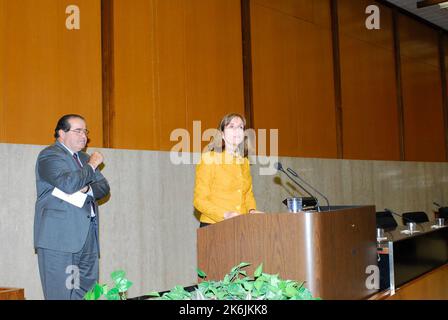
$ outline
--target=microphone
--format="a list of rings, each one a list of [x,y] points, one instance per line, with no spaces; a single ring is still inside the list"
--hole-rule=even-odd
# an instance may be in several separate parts
[[[422,226],[418,223],[397,213],[396,213],[393,211],[389,209],[385,208],[384,211],[391,213],[398,216],[407,221],[412,223],[416,223],[417,226],[421,228],[420,229],[424,232],[423,226]]]
[[[308,183],[302,178],[293,170],[291,168],[287,168],[288,173],[289,172],[296,177],[303,183],[310,188],[315,192],[321,196],[321,197],[325,199],[326,202],[328,207],[328,211],[330,211],[330,204],[328,198],[325,196],[320,192]]]
[[[292,181],[304,191],[312,198],[316,201],[316,204],[318,208],[319,213],[320,212],[320,208],[318,199],[314,196],[304,187],[300,184],[287,173],[283,168],[282,164],[278,162],[277,161],[274,165],[274,168],[277,170],[282,172]]]
[[[432,203],[439,208],[441,208],[441,205],[435,202]]]

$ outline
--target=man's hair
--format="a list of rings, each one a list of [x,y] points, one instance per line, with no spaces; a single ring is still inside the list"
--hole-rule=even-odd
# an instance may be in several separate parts
[[[85,121],[85,120],[82,116],[75,114],[68,114],[63,116],[59,119],[55,129],[54,136],[56,139],[59,138],[59,130],[63,130],[64,132],[68,132],[71,128],[69,121],[69,120],[73,118],[77,118],[81,119]]]

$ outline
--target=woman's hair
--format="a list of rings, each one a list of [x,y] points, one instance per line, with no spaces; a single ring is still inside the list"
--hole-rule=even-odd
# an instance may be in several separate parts
[[[233,118],[238,117],[243,121],[244,130],[246,126],[246,121],[243,115],[235,113],[231,113],[224,116],[221,121],[217,128],[218,130],[217,134],[213,137],[210,143],[207,147],[208,151],[213,151],[221,153],[225,150],[225,142],[223,134],[226,127],[231,122]],[[237,150],[240,155],[246,157],[248,156],[248,139],[245,134],[243,141],[238,145]]]

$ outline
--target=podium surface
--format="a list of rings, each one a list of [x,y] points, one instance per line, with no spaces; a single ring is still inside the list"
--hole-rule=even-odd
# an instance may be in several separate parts
[[[244,215],[202,228],[197,230],[198,267],[206,272],[209,280],[220,280],[234,266],[242,262],[250,262],[249,275],[261,262],[265,273],[278,274],[284,279],[306,281],[305,285],[315,296],[325,299],[364,299],[378,291],[367,286],[370,273],[366,273],[369,266],[377,266],[375,206],[358,206],[356,207],[343,207],[321,212],[279,213],[253,214]]]

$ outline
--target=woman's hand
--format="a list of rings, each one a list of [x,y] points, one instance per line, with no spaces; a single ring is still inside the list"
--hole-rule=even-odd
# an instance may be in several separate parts
[[[234,212],[228,211],[230,212],[225,212],[224,215],[224,219],[229,219],[235,217],[239,215],[239,213],[235,212]]]

